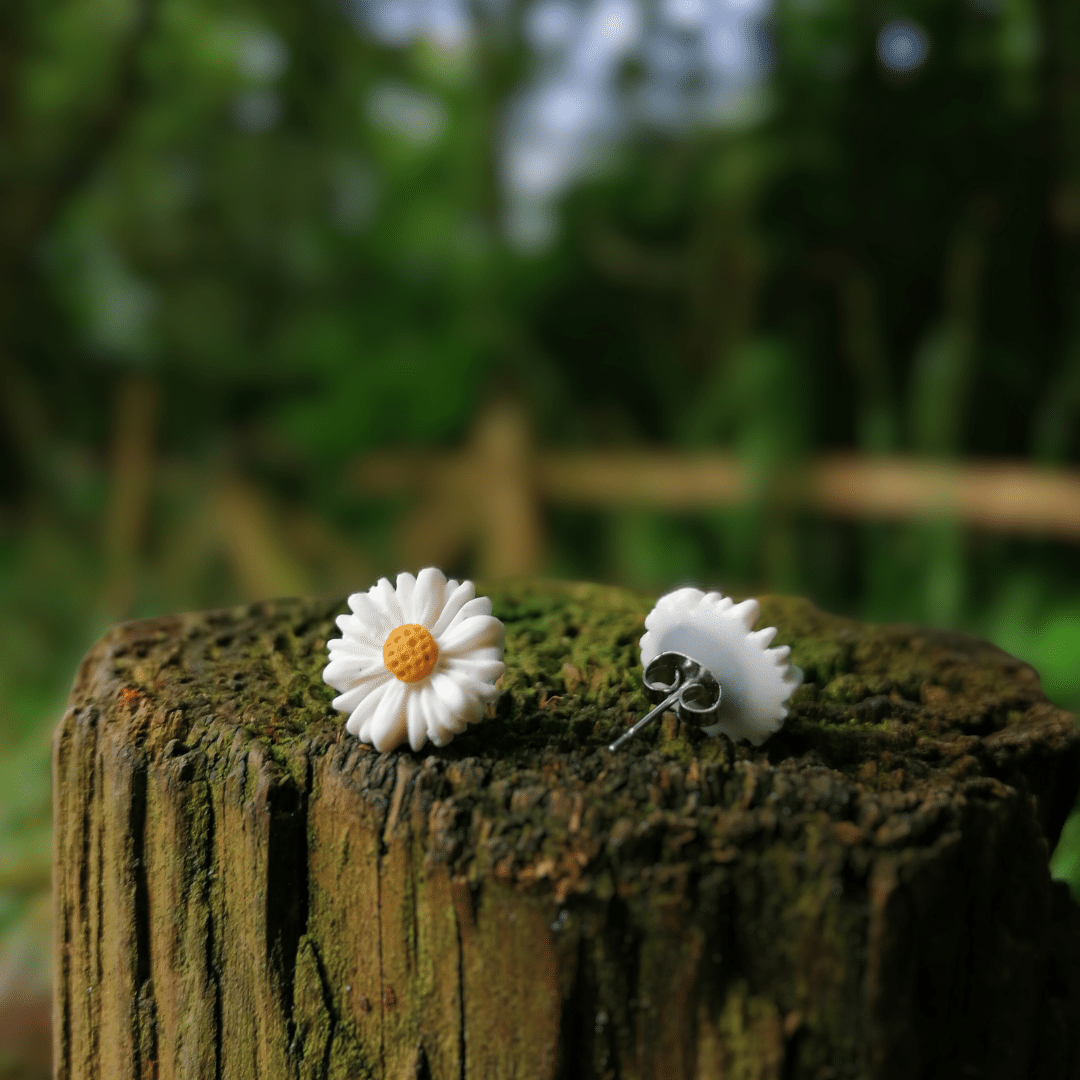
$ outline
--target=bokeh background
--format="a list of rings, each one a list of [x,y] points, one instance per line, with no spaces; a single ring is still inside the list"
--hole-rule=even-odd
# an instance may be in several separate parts
[[[80,656],[114,620],[295,593],[345,594],[383,574],[435,562],[461,575],[527,573],[605,580],[655,592],[691,579],[735,592],[792,591],[858,617],[952,626],[987,637],[1036,666],[1051,699],[1080,707],[1080,6],[1068,0],[4,0],[0,13],[0,996],[0,1076],[44,1076],[49,968],[50,738]],[[1052,867],[1080,891],[1080,819],[1073,818]]]

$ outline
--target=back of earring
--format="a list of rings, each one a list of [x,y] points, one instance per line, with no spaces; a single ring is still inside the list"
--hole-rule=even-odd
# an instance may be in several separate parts
[[[697,661],[681,653],[670,651],[656,656],[644,670],[644,686],[646,695],[658,705],[607,748],[613,752],[665,712],[675,707],[681,721],[704,729],[716,722],[723,692],[714,676]]]
[[[769,648],[777,628],[752,629],[760,614],[760,604],[752,599],[738,603],[716,591],[707,593],[694,588],[682,588],[662,596],[645,620],[646,632],[640,642],[646,694],[659,704],[608,748],[616,750],[665,711],[675,706],[681,720],[715,736],[722,732],[734,741],[744,739],[757,746],[782,726],[787,714],[786,703],[802,681],[802,670],[788,662],[789,647]]]

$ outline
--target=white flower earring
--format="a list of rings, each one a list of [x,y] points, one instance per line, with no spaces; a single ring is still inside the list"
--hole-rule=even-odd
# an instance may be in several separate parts
[[[780,729],[787,715],[786,703],[802,681],[802,670],[787,662],[791,650],[787,646],[768,648],[777,633],[775,626],[753,631],[761,607],[753,598],[737,604],[720,593],[682,587],[660,598],[645,620],[646,631],[640,642],[646,694],[659,704],[608,747],[614,751],[664,712],[674,707],[682,721],[700,727],[709,735],[725,734],[734,741],[745,739],[756,746]]]
[[[350,714],[345,729],[382,752],[392,750],[407,739],[413,751],[420,751],[429,739],[438,748],[482,718],[484,707],[498,696],[494,684],[506,669],[502,660],[505,628],[492,614],[491,599],[476,596],[473,582],[448,581],[439,569],[426,568],[417,575],[399,574],[396,588],[384,577],[366,593],[356,593],[347,598],[351,613],[336,618],[343,637],[328,641],[330,660],[323,672],[323,680],[340,694],[333,701],[333,708]]]

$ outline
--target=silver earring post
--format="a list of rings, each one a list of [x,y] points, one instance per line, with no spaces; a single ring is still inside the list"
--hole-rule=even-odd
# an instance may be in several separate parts
[[[680,719],[693,726],[706,727],[716,722],[723,691],[714,676],[697,661],[683,654],[672,651],[659,654],[646,666],[644,674],[644,687],[647,698],[660,703],[608,747],[609,751],[616,750],[666,711],[674,707]]]

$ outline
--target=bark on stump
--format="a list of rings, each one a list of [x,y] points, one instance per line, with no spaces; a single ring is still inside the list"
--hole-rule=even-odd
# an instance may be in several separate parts
[[[652,600],[602,586],[523,583],[491,593],[507,629],[507,673],[495,716],[440,751],[377,753],[345,733],[320,675],[339,604],[300,600],[124,624],[109,632],[84,661],[55,741],[55,1074],[58,1080],[291,1080],[563,1078],[1052,1078],[1080,1078],[1080,918],[1063,885],[1051,884],[1046,861],[1080,783],[1080,741],[1072,717],[1045,702],[1034,671],[983,642],[910,627],[874,627],[826,615],[799,599],[765,598],[761,625],[775,624],[807,676],[785,729],[758,751],[705,737],[668,717],[617,756],[603,747],[645,708],[636,643]]]

